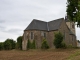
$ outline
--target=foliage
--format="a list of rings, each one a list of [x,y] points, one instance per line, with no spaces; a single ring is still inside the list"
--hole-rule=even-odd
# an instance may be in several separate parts
[[[66,44],[63,42],[60,44],[62,45],[61,48],[67,48]]]
[[[12,39],[10,39],[10,41],[12,49],[15,49],[16,45],[16,42]]]
[[[73,48],[72,44],[70,44],[66,47],[70,48]]]
[[[35,49],[36,48],[35,41],[34,39],[33,42],[31,44],[31,49]]]
[[[48,43],[47,43],[46,39],[43,39],[41,47],[41,49],[49,49]]]
[[[7,39],[4,43],[4,49],[6,50],[10,50],[15,48],[15,41],[12,39]]]
[[[21,50],[22,48],[22,36],[19,36],[17,39],[17,48]]]
[[[62,48],[62,47],[63,35],[59,32],[55,34],[55,38],[53,44],[54,44],[56,48]]]
[[[27,49],[30,49],[31,48],[31,44],[30,40],[28,40],[27,45]]]
[[[78,0],[67,0],[67,15],[70,21],[77,22],[77,26],[79,26],[80,28],[80,1]]]
[[[3,50],[4,47],[2,42],[0,42],[0,50]]]
[[[32,43],[31,44],[30,40],[28,40],[27,47],[27,49],[35,49],[36,48],[35,41],[34,39]]]
[[[79,44],[80,42],[79,40],[78,40],[77,41]]]
[[[74,58],[76,57],[76,58],[79,58],[77,56],[80,56],[80,51],[78,50],[78,51],[76,51],[75,53],[71,54],[69,57],[67,57],[67,60],[75,60]],[[76,59],[76,60],[78,60]]]

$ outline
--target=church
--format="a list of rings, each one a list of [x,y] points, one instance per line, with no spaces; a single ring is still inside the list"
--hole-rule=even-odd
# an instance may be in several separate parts
[[[65,39],[63,39],[66,45],[71,45],[75,47],[77,46],[76,39],[75,26],[74,22],[70,22],[67,18],[63,19],[65,18],[58,18],[60,19],[56,19],[48,22],[35,19],[32,20],[32,21],[24,31],[23,35],[22,46],[22,50],[27,50],[27,42],[29,39],[32,43],[34,39],[35,40],[36,46],[36,48],[40,49],[41,47],[42,40],[45,38],[46,39],[48,44],[50,48],[55,48],[55,45],[54,47],[53,42],[55,37],[54,36],[56,32],[61,32],[63,34],[64,38]]]

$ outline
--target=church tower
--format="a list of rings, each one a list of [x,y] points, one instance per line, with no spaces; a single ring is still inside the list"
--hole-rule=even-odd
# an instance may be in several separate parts
[[[75,28],[75,23],[70,21],[67,16],[65,16],[65,20],[67,25],[69,28],[73,33],[74,34],[76,35]]]

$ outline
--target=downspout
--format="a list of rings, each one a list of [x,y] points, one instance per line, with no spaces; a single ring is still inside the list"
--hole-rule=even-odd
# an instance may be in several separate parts
[[[47,27],[48,31],[49,31],[48,21],[47,23]]]

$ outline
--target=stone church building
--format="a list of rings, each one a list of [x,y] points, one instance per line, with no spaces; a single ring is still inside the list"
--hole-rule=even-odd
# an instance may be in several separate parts
[[[47,41],[50,48],[54,48],[56,46],[53,45],[54,37],[55,39],[54,34],[57,32],[61,32],[62,33],[64,37],[64,41],[66,44],[67,45],[71,45],[76,47],[77,46],[76,41],[75,27],[75,24],[74,23],[69,21],[68,19],[67,19],[62,18],[58,19],[47,22],[35,19],[32,20],[32,21],[24,31],[23,35],[22,48],[23,50],[27,50],[27,44],[28,38],[32,43],[34,39],[35,40],[36,46],[36,48],[41,48],[41,44],[43,39],[45,38]]]

